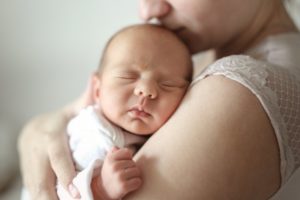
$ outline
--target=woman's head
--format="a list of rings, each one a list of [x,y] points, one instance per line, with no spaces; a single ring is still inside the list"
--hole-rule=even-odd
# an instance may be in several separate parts
[[[233,45],[234,53],[239,53],[248,47],[251,42],[257,38],[260,33],[276,16],[281,14],[284,8],[282,4],[281,0],[140,0],[140,15],[144,20],[148,20],[152,18],[158,18],[163,25],[177,33],[187,44],[193,53],[212,48],[221,49],[228,45]]]
[[[107,118],[117,125],[130,132],[144,135],[152,133],[162,126],[176,109],[185,93],[192,75],[192,66],[191,57],[187,48],[175,34],[164,28],[151,25],[138,25],[124,29],[119,32],[111,39],[106,48],[101,63],[101,70],[98,81],[94,82],[95,89],[94,93],[96,102],[101,105],[102,111]]]

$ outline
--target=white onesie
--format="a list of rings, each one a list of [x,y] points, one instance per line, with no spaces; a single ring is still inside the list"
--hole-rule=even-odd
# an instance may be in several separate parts
[[[95,106],[90,106],[81,111],[77,116],[70,121],[67,128],[67,132],[69,137],[69,143],[73,158],[75,162],[76,169],[78,172],[77,176],[73,179],[73,183],[78,189],[81,195],[81,200],[93,200],[93,197],[90,185],[93,177],[94,176],[100,173],[100,168],[107,153],[110,150],[115,146],[120,148],[125,147],[129,147],[133,145],[142,145],[145,141],[145,137],[139,136],[126,132],[110,122],[101,114],[99,107]],[[73,200],[73,199],[66,190],[64,190],[62,186],[58,184],[57,191],[59,198],[63,200]]]

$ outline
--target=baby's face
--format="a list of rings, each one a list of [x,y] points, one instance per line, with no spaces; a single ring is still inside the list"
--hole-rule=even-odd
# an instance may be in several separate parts
[[[107,51],[106,63],[99,81],[99,96],[98,101],[100,104],[104,115],[114,123],[128,131],[136,134],[145,135],[153,133],[165,123],[178,106],[188,86],[188,78],[191,72],[191,65],[190,56],[185,47],[176,39],[165,33],[155,30],[150,31],[141,29],[143,30],[128,30],[114,39]]]

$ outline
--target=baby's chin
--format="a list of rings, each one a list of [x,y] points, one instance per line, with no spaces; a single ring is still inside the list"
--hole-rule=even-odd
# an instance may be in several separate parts
[[[123,129],[128,132],[132,133],[136,135],[147,136],[152,134],[158,130],[158,128],[153,127],[144,125],[134,124],[134,123],[129,126],[128,125],[126,126],[122,126]]]

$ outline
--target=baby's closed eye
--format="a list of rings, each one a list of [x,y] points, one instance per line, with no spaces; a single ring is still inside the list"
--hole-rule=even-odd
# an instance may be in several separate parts
[[[172,80],[167,80],[165,81],[161,81],[160,84],[161,87],[169,89],[176,88],[182,88],[186,87],[187,84],[186,81]]]

